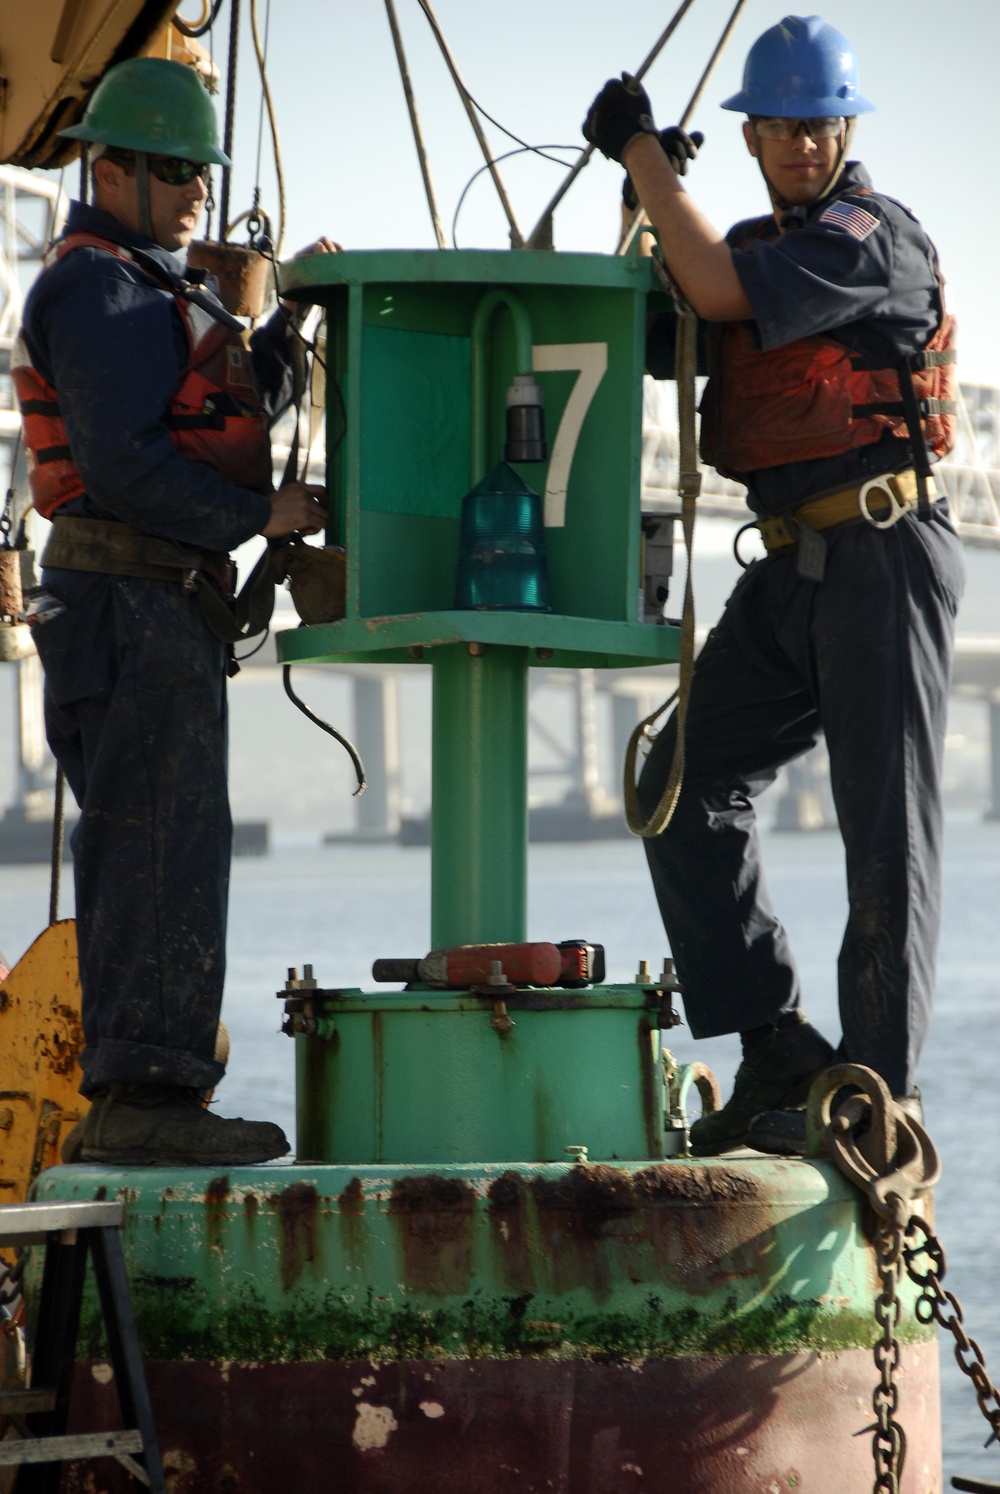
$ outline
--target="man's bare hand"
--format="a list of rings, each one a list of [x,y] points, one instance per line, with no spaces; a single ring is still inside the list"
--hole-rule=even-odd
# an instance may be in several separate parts
[[[295,258],[317,253],[342,251],[343,246],[327,236],[322,236],[318,240],[296,252]]]
[[[277,538],[295,534],[312,535],[320,532],[325,526],[328,511],[326,489],[319,485],[292,481],[270,495],[272,512],[270,520],[260,532],[266,538]]]

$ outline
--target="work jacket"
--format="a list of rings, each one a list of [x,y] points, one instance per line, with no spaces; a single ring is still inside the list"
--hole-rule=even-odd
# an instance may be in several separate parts
[[[266,414],[257,390],[249,352],[243,340],[241,325],[209,297],[199,293],[196,302],[162,274],[154,260],[113,241],[89,233],[75,233],[60,240],[49,253],[42,273],[76,250],[95,248],[127,262],[154,285],[171,292],[187,339],[188,355],[162,419],[180,456],[203,463],[245,488],[265,494],[272,488],[270,449]],[[86,485],[73,456],[56,389],[35,366],[23,334],[16,341],[12,356],[12,374],[22,414],[34,507],[45,519],[86,492]]]

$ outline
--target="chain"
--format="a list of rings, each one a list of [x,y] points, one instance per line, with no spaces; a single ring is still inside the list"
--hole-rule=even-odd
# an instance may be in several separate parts
[[[909,1276],[921,1290],[914,1310],[919,1321],[926,1324],[934,1321],[951,1332],[955,1340],[954,1355],[960,1369],[972,1380],[981,1412],[992,1429],[986,1445],[1000,1439],[1000,1393],[987,1374],[984,1357],[978,1343],[968,1337],[964,1329],[962,1307],[953,1293],[944,1290],[941,1284],[946,1272],[946,1262],[943,1248],[924,1220],[914,1214],[906,1227],[906,1238],[919,1237],[917,1243],[901,1251]],[[928,1259],[923,1270],[914,1264],[922,1255]]]
[[[875,1317],[882,1330],[882,1337],[875,1343],[874,1358],[880,1377],[872,1398],[875,1419],[872,1448],[875,1471],[873,1494],[899,1494],[906,1444],[905,1433],[896,1418],[898,1407],[898,1386],[894,1377],[900,1363],[900,1346],[895,1334],[901,1311],[898,1289],[900,1266],[903,1253],[903,1234],[899,1226],[881,1221],[875,1240],[876,1259],[883,1289],[875,1299]]]
[[[2,514],[0,514],[0,549],[7,550],[11,548],[10,533],[12,527],[14,503],[16,494],[15,477],[23,432],[19,424],[13,454],[10,461],[10,484],[6,491]]]

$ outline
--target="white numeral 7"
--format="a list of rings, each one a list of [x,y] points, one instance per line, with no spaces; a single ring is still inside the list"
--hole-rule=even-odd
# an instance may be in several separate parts
[[[565,523],[566,498],[570,471],[582,425],[595,393],[607,370],[608,346],[606,342],[535,345],[532,350],[534,372],[578,371],[579,375],[569,395],[551,450],[544,497],[544,522],[547,527],[563,527]]]

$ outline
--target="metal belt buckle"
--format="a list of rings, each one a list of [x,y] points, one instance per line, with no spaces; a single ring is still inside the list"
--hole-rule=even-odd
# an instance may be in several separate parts
[[[883,530],[893,527],[907,510],[906,505],[901,503],[889,484],[893,475],[889,473],[879,475],[865,482],[861,487],[858,494],[858,505],[862,517],[875,528]],[[883,493],[889,501],[890,511],[888,515],[880,519],[874,516],[868,507],[868,494],[874,489]]]

